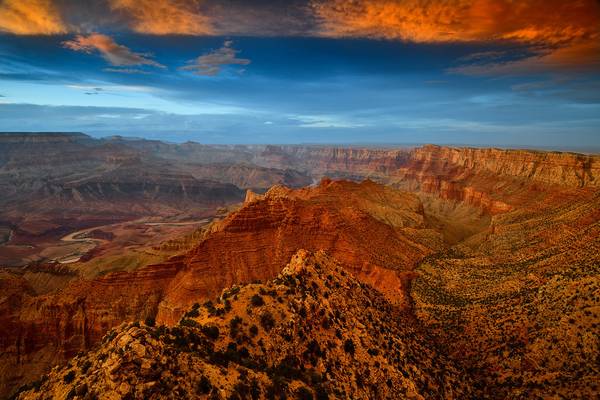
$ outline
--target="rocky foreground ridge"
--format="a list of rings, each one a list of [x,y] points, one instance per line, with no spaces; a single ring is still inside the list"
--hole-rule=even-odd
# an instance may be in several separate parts
[[[224,290],[217,300],[194,305],[175,327],[155,326],[153,322],[126,324],[108,333],[97,350],[72,359],[67,366],[55,369],[17,395],[17,399],[115,399],[124,398],[147,399],[169,398],[254,399],[296,398],[301,399],[398,399],[461,399],[469,395],[469,382],[464,379],[463,372],[438,352],[434,344],[376,290],[353,277],[322,251],[315,254],[300,250],[276,278],[267,282],[236,286]]]

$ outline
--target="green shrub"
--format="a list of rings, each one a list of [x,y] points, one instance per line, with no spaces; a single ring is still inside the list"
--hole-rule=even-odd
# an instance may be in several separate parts
[[[353,355],[354,355],[355,351],[355,346],[352,340],[351,339],[347,339],[344,344],[344,348],[345,352],[350,354]]]
[[[200,328],[200,324],[196,321],[191,319],[184,319],[180,321],[180,325],[183,326],[198,328]]]
[[[251,304],[255,307],[259,307],[264,305],[265,304],[263,299],[260,295],[256,294],[251,297]]]
[[[209,394],[212,388],[212,385],[210,381],[206,376],[202,375],[196,386],[196,392],[199,394]]]
[[[72,370],[71,370],[63,377],[64,383],[68,384],[74,381],[75,377],[75,372]]]
[[[268,332],[275,327],[275,320],[270,312],[267,311],[262,314],[260,318],[260,322],[262,327]]]
[[[202,333],[210,339],[214,340],[218,339],[220,333],[218,327],[216,326],[211,325],[207,326],[202,326],[201,329]]]
[[[189,318],[194,318],[199,316],[200,314],[198,309],[194,309],[194,308],[185,314]]]
[[[317,386],[315,390],[316,398],[316,400],[329,400],[329,396],[326,390],[321,386]]]
[[[313,400],[314,398],[312,393],[308,388],[304,387],[300,387],[296,392],[297,398],[300,400]]]
[[[242,323],[242,318],[238,316],[236,316],[230,320],[230,337],[235,338],[239,332],[239,328]]]

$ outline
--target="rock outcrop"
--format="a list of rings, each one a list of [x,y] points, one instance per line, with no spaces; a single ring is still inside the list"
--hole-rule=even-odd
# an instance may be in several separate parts
[[[410,159],[408,149],[392,148],[388,149],[314,146],[277,146],[269,145],[256,158],[257,163],[278,167],[285,166],[303,171],[307,171],[317,176],[346,177],[387,176],[392,175]]]
[[[463,372],[441,354],[432,342],[391,305],[379,292],[357,280],[324,253],[311,254],[300,250],[276,278],[263,284],[236,286],[224,291],[216,301],[194,305],[176,327],[153,327],[142,324],[125,325],[108,333],[97,350],[73,359],[65,368],[57,369],[19,394],[18,399],[91,398],[105,399],[118,398],[153,399],[163,398],[258,399],[278,398],[325,399],[345,398],[360,399],[395,399],[402,397],[417,399],[461,399],[469,397],[470,385]]]
[[[326,250],[339,259],[343,266],[363,281],[376,287],[393,303],[404,308],[410,304],[406,295],[414,268],[420,259],[442,247],[441,235],[427,227],[420,200],[414,195],[368,181],[361,183],[325,180],[317,187],[293,190],[277,185],[263,195],[251,196],[241,208],[210,228],[196,246],[186,254],[172,259],[170,263],[146,267],[135,271],[114,273],[91,281],[75,280],[58,293],[41,296],[22,295],[19,305],[7,306],[5,314],[12,328],[0,331],[0,342],[4,344],[2,364],[7,367],[2,382],[6,390],[20,382],[26,382],[49,366],[61,362],[94,345],[106,331],[122,322],[153,317],[160,323],[175,324],[193,303],[219,294],[223,288],[238,283],[270,279],[276,276],[294,253],[301,248],[313,251]]]
[[[11,291],[3,291],[0,300],[0,323],[3,328],[0,332],[0,341],[2,348],[0,355],[0,392],[9,393],[20,385],[45,372],[49,366],[61,364],[81,351],[85,351],[98,343],[107,330],[125,321],[142,319],[148,316],[154,316],[164,293],[165,288],[178,272],[180,264],[174,264],[140,269],[131,273],[115,273],[91,281],[79,280],[71,283],[59,293],[42,296],[36,296],[23,278],[16,281],[13,274],[0,279],[1,286],[10,286]]]

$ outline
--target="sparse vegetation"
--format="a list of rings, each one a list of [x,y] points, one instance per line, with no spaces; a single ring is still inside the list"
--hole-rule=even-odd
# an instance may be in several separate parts
[[[352,340],[353,339],[346,339],[344,343],[344,351],[349,354],[354,355],[355,351],[355,346]]]

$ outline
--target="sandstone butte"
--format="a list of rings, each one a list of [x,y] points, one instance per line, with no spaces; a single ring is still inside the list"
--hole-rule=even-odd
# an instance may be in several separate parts
[[[359,184],[325,179],[316,187],[296,190],[275,186],[263,196],[249,193],[242,208],[210,228],[192,250],[160,265],[148,266],[129,273],[115,273],[92,280],[76,280],[57,293],[36,297],[26,282],[13,277],[4,286],[12,288],[0,303],[2,332],[1,383],[3,394],[45,372],[49,366],[62,363],[78,352],[93,347],[109,329],[124,321],[141,320],[153,315],[159,322],[174,325],[192,304],[214,296],[230,285],[274,278],[298,249],[325,250],[361,281],[379,289],[391,303],[409,310],[413,304],[408,295],[415,268],[446,248],[441,232],[430,224],[430,196],[457,204],[465,203],[490,219],[489,225],[470,240],[470,247],[488,262],[532,254],[544,245],[547,236],[560,245],[565,233],[554,229],[548,223],[537,243],[515,243],[520,229],[528,232],[546,223],[548,213],[561,220],[566,204],[591,205],[598,195],[600,161],[598,157],[564,153],[446,148],[432,145],[412,150],[379,151],[308,148],[304,150],[268,149],[262,160],[271,165],[283,162],[296,166],[302,156],[314,165],[313,174],[371,178],[391,186],[384,186],[368,181]],[[587,226],[598,226],[598,213],[588,208],[581,222]],[[419,312],[424,313],[428,304],[438,305],[422,296],[418,300]],[[588,244],[581,256],[596,257]],[[598,237],[589,236],[593,248],[597,248]],[[411,190],[416,195],[389,187]]]

